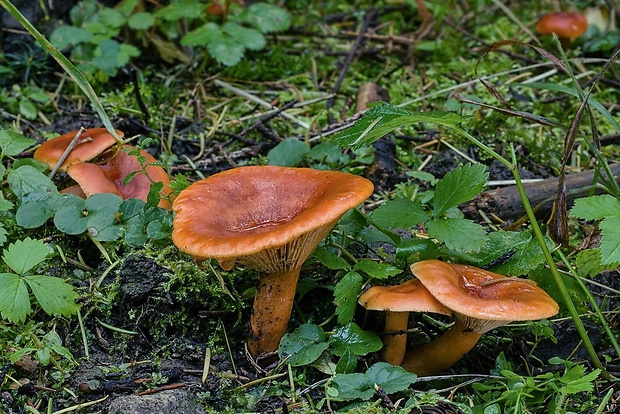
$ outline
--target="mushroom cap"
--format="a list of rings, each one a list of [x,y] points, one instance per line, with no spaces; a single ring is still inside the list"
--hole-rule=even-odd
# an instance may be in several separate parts
[[[512,278],[471,266],[446,263],[438,260],[425,260],[411,264],[411,271],[431,293],[441,303],[455,312],[471,318],[505,322],[542,319],[550,317],[558,313],[559,309],[558,304],[543,290],[537,286],[535,282],[527,279]]]
[[[360,295],[358,302],[368,310],[372,310],[396,312],[430,312],[448,315],[452,313],[450,309],[441,304],[424,286],[419,279],[412,279],[396,286],[373,286]]]
[[[67,167],[67,172],[72,179],[77,182],[86,197],[87,197],[93,194],[104,193],[111,193],[122,197],[121,193],[113,181],[108,178],[100,165],[88,163],[77,163]]]
[[[129,145],[123,145],[117,153],[104,164],[101,167],[105,174],[116,186],[124,199],[135,198],[147,201],[147,197],[150,190],[151,182],[161,182],[165,185],[162,190],[166,196],[172,191],[170,185],[170,179],[167,173],[161,166],[155,165],[148,165],[146,168],[146,175],[142,172],[135,174],[127,184],[124,183],[125,178],[130,174],[142,168],[137,156],[129,154],[126,150],[136,148]],[[140,155],[146,158],[146,164],[154,163],[158,161],[144,150],[140,150]],[[166,199],[161,199],[158,205],[163,208],[170,209],[171,203]]]
[[[545,15],[539,20],[536,26],[536,30],[543,35],[548,35],[554,33],[561,38],[575,39],[585,33],[588,27],[588,23],[585,16],[578,12],[574,11],[572,12],[552,12]]]
[[[365,178],[341,172],[271,166],[247,166],[224,171],[192,184],[178,195],[173,204],[174,217],[172,240],[178,248],[198,259],[216,258],[225,269],[233,268],[234,260],[238,259],[261,270],[275,270],[273,266],[295,267],[301,264],[346,211],[362,203],[373,192],[373,184]],[[281,265],[274,264],[283,261],[288,263]]]
[[[67,157],[61,166],[61,169],[65,169],[69,166],[76,163],[88,161],[96,157],[118,142],[105,128],[91,128],[85,130],[80,137],[77,144]],[[33,157],[37,160],[45,163],[52,167],[56,165],[71,142],[79,131],[75,130],[53,138],[43,143],[34,153]],[[123,131],[115,130],[120,137],[124,136]]]

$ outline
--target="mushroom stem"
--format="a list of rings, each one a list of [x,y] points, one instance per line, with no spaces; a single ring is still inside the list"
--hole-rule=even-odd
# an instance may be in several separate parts
[[[448,369],[474,347],[482,335],[482,333],[472,331],[465,326],[461,318],[457,318],[454,324],[448,331],[438,338],[406,353],[401,365],[403,368],[420,376],[436,375]]]
[[[386,333],[383,337],[384,346],[381,352],[381,358],[392,365],[400,365],[406,352],[407,334],[405,333],[395,333],[389,331],[404,331],[407,329],[408,323],[409,312],[386,311],[385,320],[385,329]]]
[[[296,291],[297,282],[301,268],[297,267],[287,271],[267,273],[260,276],[253,307],[250,323],[251,332],[248,341],[248,348],[253,357],[277,351],[281,339],[286,332],[291,313]]]

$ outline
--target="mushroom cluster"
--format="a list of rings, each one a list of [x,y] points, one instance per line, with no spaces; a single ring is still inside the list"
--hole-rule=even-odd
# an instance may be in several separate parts
[[[51,139],[42,144],[34,153],[34,158],[47,164],[52,168],[56,167],[60,162],[60,169],[64,171],[78,184],[64,188],[61,192],[74,194],[84,198],[93,194],[102,193],[110,193],[118,195],[124,199],[131,198],[137,198],[146,201],[152,182],[163,182],[163,196],[159,203],[160,207],[170,209],[171,205],[168,197],[172,190],[170,186],[170,178],[166,172],[161,166],[155,165],[156,160],[144,150],[139,151],[140,157],[144,157],[146,166],[145,173],[141,172],[142,166],[137,156],[128,154],[137,148],[127,145],[116,146],[117,140],[104,128],[92,128],[84,130],[62,162],[61,161],[71,143],[77,135],[79,131],[73,131]],[[124,183],[125,178],[132,173],[136,173],[128,183]],[[125,136],[121,131],[115,130],[120,137]],[[100,163],[90,162],[96,158],[100,158]]]
[[[280,340],[286,331],[292,308],[301,266],[320,242],[331,230],[344,213],[362,203],[373,191],[373,184],[365,178],[341,172],[270,166],[247,166],[224,171],[192,184],[178,195],[173,204],[174,217],[172,239],[176,246],[199,261],[209,258],[215,258],[224,270],[231,270],[236,262],[259,271],[259,281],[251,315],[248,348],[251,354],[256,357],[270,355],[277,350]]]
[[[551,317],[559,311],[558,304],[543,290],[530,280],[506,276],[471,266],[447,263],[437,260],[424,260],[411,265],[411,271],[417,278],[404,284],[408,288],[398,287],[376,289],[372,288],[360,296],[360,303],[370,309],[382,309],[386,311],[386,329],[406,330],[408,320],[404,317],[395,323],[390,322],[393,313],[400,313],[406,309],[402,304],[408,302],[397,295],[407,295],[412,302],[420,299],[420,304],[415,309],[454,315],[455,322],[447,332],[430,342],[405,352],[406,337],[384,340],[386,349],[383,354],[388,362],[397,363],[404,368],[421,376],[438,374],[448,369],[474,347],[484,333],[514,321],[536,320]],[[383,302],[378,306],[372,303],[374,294],[368,292],[385,292]],[[388,295],[394,292],[400,292],[390,300]]]

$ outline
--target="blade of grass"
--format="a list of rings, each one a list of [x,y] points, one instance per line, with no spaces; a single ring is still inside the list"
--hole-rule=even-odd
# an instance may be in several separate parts
[[[76,67],[55,47],[47,40],[43,34],[39,32],[21,12],[8,0],[0,0],[0,5],[12,15],[36,40],[57,62],[69,76],[73,79],[89,100],[108,132],[118,140],[120,140],[113,127],[110,120],[92,87],[82,72]]]

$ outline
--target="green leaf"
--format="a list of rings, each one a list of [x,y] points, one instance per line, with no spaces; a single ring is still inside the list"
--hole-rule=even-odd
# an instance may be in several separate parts
[[[249,23],[262,33],[266,33],[283,31],[288,29],[292,21],[291,15],[285,10],[283,8],[265,3],[254,3],[245,10],[240,17],[245,21]]]
[[[570,211],[570,216],[580,218],[586,220],[601,220],[607,217],[615,215],[620,215],[620,201],[613,196],[605,194],[606,195],[600,195],[575,199],[574,205]]]
[[[126,44],[121,44],[118,53],[116,63],[117,68],[123,67],[129,63],[132,57],[137,57],[141,55],[140,49],[132,45]]]
[[[220,37],[213,38],[207,45],[210,54],[217,62],[227,66],[233,66],[240,62],[244,55],[245,51],[245,47],[234,39],[227,35],[222,34]]]
[[[155,14],[157,18],[169,21],[179,21],[183,19],[204,19],[205,11],[205,4],[194,0],[179,0],[171,3],[165,7],[158,9]]]
[[[118,212],[120,206],[123,202],[122,198],[114,194],[104,193],[94,194],[88,197],[85,201],[85,206],[88,211],[92,213],[107,213],[113,215]]]
[[[21,202],[34,201],[44,201],[49,199],[50,195],[57,195],[58,191],[52,181],[45,175],[33,167],[28,165],[24,165],[9,172],[8,179],[9,184],[12,190]]]
[[[387,394],[391,394],[405,390],[412,384],[416,382],[417,376],[399,366],[394,366],[388,363],[382,362],[378,362],[371,366],[366,373],[367,378],[374,384],[376,384],[382,388]]]
[[[429,259],[434,259],[438,257],[438,248],[436,243],[429,239],[413,238],[409,238],[407,239],[402,239],[400,243],[396,247],[396,257],[400,260],[405,260],[409,263],[413,263],[419,261]]]
[[[123,228],[116,224],[115,217],[113,214],[105,213],[98,213],[100,214],[91,215],[88,220],[87,227],[88,232],[98,241],[113,241],[119,239],[123,232]]]
[[[18,323],[23,322],[31,311],[30,301],[27,288],[25,282],[19,275],[6,273],[0,273],[0,313],[2,318],[14,323]]]
[[[0,226],[0,246],[4,245],[7,241],[8,240],[7,237],[8,233],[6,229],[4,227]]]
[[[121,45],[118,42],[112,39],[104,39],[99,42],[95,51],[94,56],[90,62],[108,76],[114,76],[118,68],[118,63]]]
[[[401,127],[420,122],[434,123],[440,125],[454,127],[465,119],[456,114],[445,112],[436,112],[414,113],[398,108],[386,103],[382,102],[371,107],[365,114],[363,118],[359,120],[351,127],[337,135],[332,141],[341,146],[345,147],[349,146],[356,149],[369,145],[386,135]]]
[[[602,220],[599,224],[602,233],[601,246],[600,245],[602,257],[601,263],[604,265],[609,265],[615,263],[620,263],[620,215],[615,215]]]
[[[349,373],[355,370],[357,363],[358,357],[353,353],[348,348],[341,357],[336,365],[335,372],[338,373]]]
[[[80,234],[86,231],[89,218],[85,213],[86,207],[84,200],[76,196],[67,199],[65,203],[57,211],[54,217],[54,223],[57,228],[64,233],[73,235]]]
[[[578,272],[581,277],[594,277],[609,267],[602,264],[602,254],[600,248],[593,248],[580,251],[575,256],[575,262]]]
[[[461,252],[473,252],[478,251],[487,243],[487,236],[482,226],[467,219],[452,218],[448,219],[437,219],[426,222],[426,225],[429,236],[445,243],[446,247]]]
[[[576,394],[582,392],[592,392],[594,388],[594,383],[600,374],[600,369],[596,369],[586,375],[584,365],[575,365],[568,370],[563,376],[559,378],[559,381],[567,385],[563,386],[563,391],[567,394]]]
[[[71,286],[59,278],[50,276],[36,275],[27,275],[24,279],[32,291],[40,306],[48,315],[59,316],[70,316],[75,314],[80,307],[75,301],[78,296]]]
[[[315,250],[313,254],[321,264],[329,269],[334,270],[348,270],[352,267],[350,265],[344,258],[333,253],[323,246],[319,246]]]
[[[335,391],[334,395],[330,393],[332,399],[341,401],[358,399],[365,400],[369,400],[375,393],[374,384],[369,380],[365,374],[361,373],[352,373],[348,374],[338,374],[334,375],[332,384],[333,384]]]
[[[336,306],[336,313],[339,324],[346,324],[352,321],[355,311],[357,303],[357,298],[361,290],[363,282],[362,277],[357,272],[351,271],[346,274],[336,285],[334,289],[334,299]]]
[[[19,111],[24,117],[28,119],[33,120],[37,118],[38,108],[33,102],[26,98],[22,98],[19,103]]]
[[[306,143],[295,138],[287,138],[269,151],[267,155],[268,163],[271,165],[291,167],[297,166],[301,162],[303,158],[310,150]]]
[[[444,175],[436,184],[434,195],[434,213],[435,217],[439,217],[449,209],[471,199],[482,191],[488,177],[485,166],[481,164],[466,164],[460,166]]]
[[[4,251],[2,257],[5,263],[14,271],[19,275],[23,275],[43,261],[44,261],[50,252],[48,246],[40,240],[34,240],[30,238],[25,238],[24,240],[13,242]]]
[[[366,355],[369,353],[378,351],[383,345],[381,339],[375,334],[371,332],[362,330],[358,325],[352,322],[345,326],[338,327],[332,335],[329,340],[334,355],[341,356],[348,350],[359,356]]]
[[[528,239],[524,238],[514,246],[516,251],[510,258],[509,260],[493,268],[493,271],[502,274],[508,274],[514,276],[526,274],[540,266],[545,261],[544,254],[538,243],[537,239],[527,232],[521,232],[530,237]],[[548,238],[546,241],[549,249],[552,250],[554,245]]]
[[[376,279],[386,279],[390,277],[402,273],[402,270],[389,264],[381,262],[376,261],[371,259],[360,259],[355,265],[355,270],[363,272]]]
[[[385,227],[398,228],[410,228],[426,221],[429,219],[428,215],[422,209],[422,208],[409,199],[403,198],[398,198],[388,201],[373,211],[371,216],[372,220]]]
[[[218,38],[223,36],[220,26],[212,22],[210,22],[186,34],[181,40],[181,45],[186,46],[206,46],[212,41]]]
[[[2,151],[2,156],[14,156],[19,154],[29,147],[35,144],[36,140],[26,137],[21,134],[6,129],[4,130],[0,130],[0,147]]]
[[[90,43],[93,38],[93,34],[90,32],[82,28],[74,26],[62,25],[55,29],[50,36],[50,42],[59,49],[64,49],[70,46],[74,46],[81,43]]]
[[[97,20],[109,28],[119,28],[126,24],[126,18],[119,10],[107,7],[106,7],[97,12]]]
[[[470,253],[471,256],[476,259],[476,263],[481,266],[488,264],[502,256],[511,252],[514,253],[521,249],[532,239],[532,235],[526,231],[506,231],[500,230],[498,231],[494,231],[488,234],[486,244],[477,252]]]
[[[129,27],[135,30],[147,30],[155,24],[155,19],[151,13],[145,12],[139,12],[131,15],[127,21]]]
[[[307,365],[317,360],[319,357],[328,346],[328,344],[325,340],[325,333],[321,327],[313,324],[303,324],[293,332],[285,335],[280,342],[278,352],[280,356],[291,355],[287,362],[292,366],[300,366]]]
[[[236,41],[242,45],[247,49],[256,51],[263,49],[266,45],[266,40],[262,34],[256,30],[244,27],[238,24],[231,22],[227,22],[221,28],[223,32],[228,34]]]
[[[43,225],[54,215],[55,211],[48,201],[44,200],[37,200],[35,201],[28,201],[21,204],[17,209],[15,218],[18,225],[28,229],[37,228]]]

